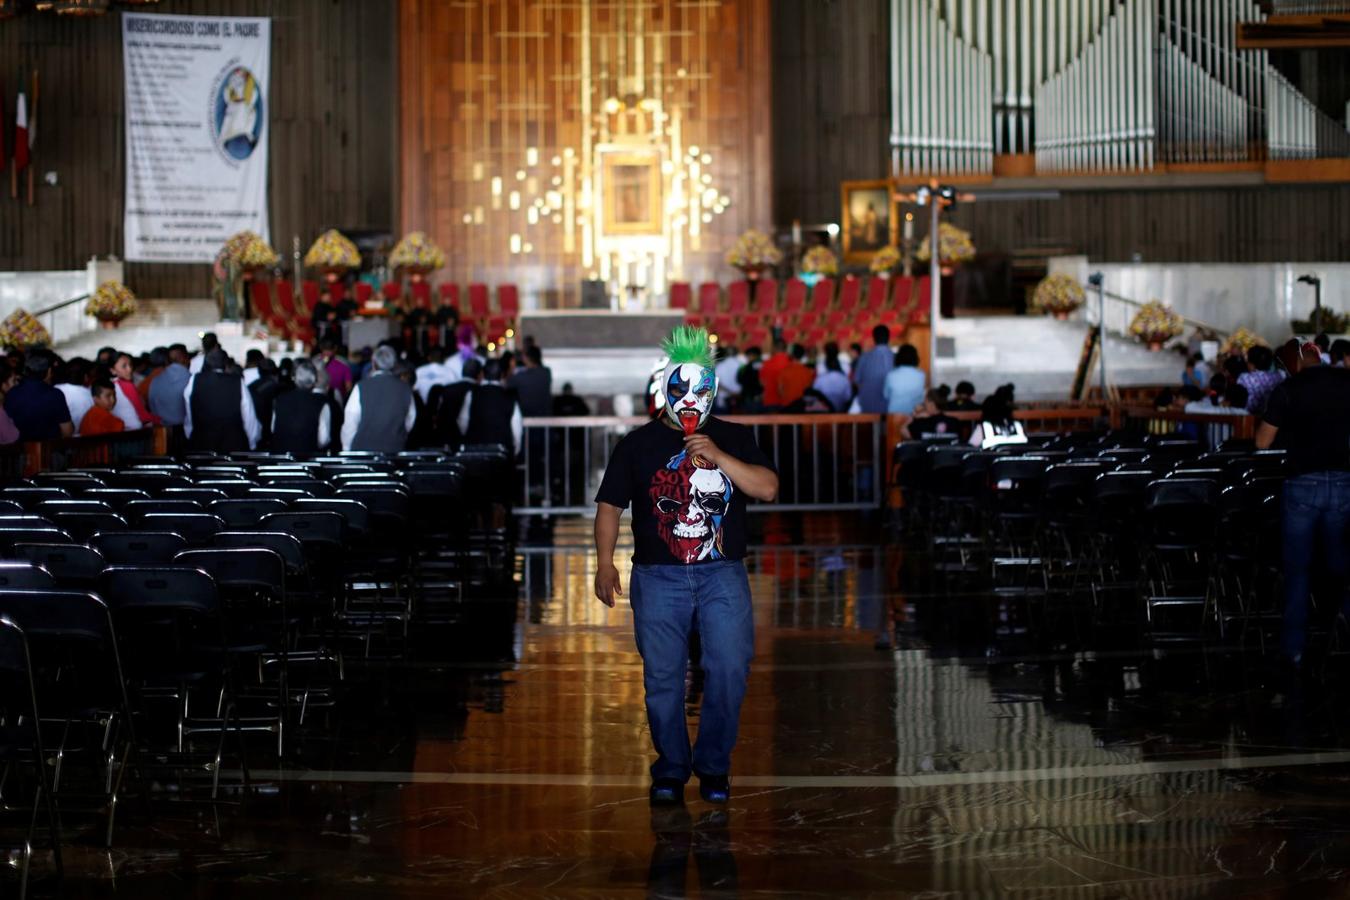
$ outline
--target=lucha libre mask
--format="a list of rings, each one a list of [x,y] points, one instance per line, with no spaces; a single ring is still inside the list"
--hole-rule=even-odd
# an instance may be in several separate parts
[[[686,434],[691,434],[704,424],[711,411],[717,387],[715,371],[712,367],[690,362],[670,362],[663,372],[662,388],[664,395],[666,413],[674,424],[682,428]]]
[[[658,532],[675,558],[685,564],[722,558],[722,521],[728,510],[734,489],[732,483],[720,469],[700,466],[686,454],[680,453],[655,474],[650,490]]]

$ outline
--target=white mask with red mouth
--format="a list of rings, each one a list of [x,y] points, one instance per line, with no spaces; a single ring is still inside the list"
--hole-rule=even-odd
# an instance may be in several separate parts
[[[672,422],[687,434],[691,434],[704,424],[711,412],[717,388],[717,380],[714,368],[686,362],[667,364],[662,376],[662,389],[664,396],[666,413]]]

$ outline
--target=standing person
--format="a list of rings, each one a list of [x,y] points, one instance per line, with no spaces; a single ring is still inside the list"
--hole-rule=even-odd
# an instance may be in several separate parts
[[[741,411],[746,413],[762,411],[763,396],[762,381],[760,375],[762,351],[759,347],[753,345],[745,349],[745,361],[737,371],[736,382],[740,390]]]
[[[791,363],[786,343],[780,338],[775,338],[772,345],[773,353],[760,368],[759,372],[762,389],[763,404],[767,410],[776,410],[786,405],[781,396],[780,377]]]
[[[327,369],[317,359],[311,362],[315,369],[316,380],[314,391],[324,397],[330,412],[330,441],[329,445],[319,448],[324,451],[341,452],[342,448],[341,443],[341,430],[343,423],[343,406],[340,399],[330,386]]]
[[[735,347],[719,345],[715,370],[719,385],[715,411],[723,413],[731,412],[741,392],[741,388],[737,377],[743,361],[739,356]]]
[[[991,449],[1007,444],[1026,444],[1027,440],[1023,426],[1014,418],[1014,397],[1013,386],[1009,384],[1000,387],[986,398],[982,406],[980,423],[973,429],[969,442],[971,446],[983,449]]]
[[[805,363],[805,348],[800,344],[793,343],[790,350],[788,364],[778,375],[778,394],[781,405],[785,407],[798,403],[812,386],[816,378],[814,369]]]
[[[126,424],[112,412],[117,402],[117,391],[112,382],[105,379],[101,379],[94,382],[90,390],[92,404],[81,420],[79,427],[80,435],[87,436],[123,432]]]
[[[114,383],[118,393],[114,414],[125,423],[128,430],[133,430],[143,427],[160,424],[159,418],[146,408],[145,403],[132,380],[133,361],[131,355],[124,353],[117,353],[111,372],[116,379]]]
[[[622,511],[631,505],[634,546],[631,595],[636,640],[643,662],[647,716],[657,760],[652,764],[649,798],[653,805],[680,805],[690,774],[698,775],[703,799],[723,804],[729,801],[731,760],[754,647],[752,598],[742,560],[746,552],[746,496],[768,503],[777,497],[778,478],[749,428],[709,417],[718,385],[704,328],[678,327],[663,348],[669,360],[662,377],[666,413],[625,436],[614,449],[596,497],[595,539],[598,559],[594,593],[610,608],[622,591],[614,556]],[[691,752],[685,712],[685,683],[690,654],[690,634],[696,623],[700,638],[704,688],[697,740]]]
[[[853,399],[853,386],[842,367],[837,346],[832,344],[827,346],[825,355],[821,363],[822,367],[814,382],[814,389],[824,396],[835,413],[846,413]]]
[[[542,364],[542,355],[538,346],[532,344],[524,349],[524,366],[513,373],[507,382],[507,386],[516,393],[523,416],[544,417],[551,415],[552,400],[551,387],[552,374],[550,369]]]
[[[258,374],[251,382],[247,381],[247,368],[245,372],[246,385],[250,393],[262,431],[261,444],[267,447],[272,433],[273,411],[273,403],[283,389],[278,367],[274,361],[266,357],[257,361],[254,370]]]
[[[59,377],[61,382],[54,386],[64,395],[76,435],[80,434],[80,426],[85,415],[93,404],[93,399],[90,389],[94,379],[94,370],[89,360],[77,357],[66,362],[61,368]]]
[[[927,383],[926,374],[919,367],[919,356],[916,348],[910,344],[904,344],[897,351],[894,358],[895,367],[886,376],[883,386],[883,396],[886,401],[886,413],[910,415],[924,400]]]
[[[1293,475],[1283,483],[1282,512],[1284,599],[1282,648],[1285,659],[1295,669],[1301,669],[1305,650],[1312,564],[1318,548],[1335,584],[1343,591],[1350,582],[1350,553],[1345,542],[1350,538],[1350,369],[1310,364],[1271,391],[1255,438],[1258,449],[1285,448]],[[1350,617],[1350,596],[1338,597],[1340,613]]]
[[[272,403],[271,428],[271,451],[304,455],[315,455],[330,445],[332,417],[327,397],[315,390],[318,376],[314,364],[307,359],[296,363],[293,377],[294,387],[276,396]]]
[[[156,379],[149,392],[148,403],[151,412],[160,418],[164,425],[174,427],[182,426],[186,418],[186,404],[185,393],[190,376],[188,368],[189,359],[186,347],[180,343],[169,347],[168,355],[169,363]]]
[[[424,402],[430,402],[430,392],[437,386],[447,386],[459,380],[462,370],[462,361],[457,355],[450,360],[446,360],[444,351],[441,347],[433,345],[427,351],[427,362],[416,369],[416,390]]]
[[[200,337],[201,351],[189,361],[189,372],[192,376],[201,371],[204,366],[207,355],[212,351],[220,347],[218,337],[212,332],[206,332]]]
[[[23,441],[43,441],[73,436],[74,428],[63,393],[52,386],[55,356],[50,350],[36,349],[29,352],[24,362],[24,378],[5,396],[5,410],[17,428]]]
[[[205,354],[201,371],[191,376],[185,391],[186,414],[184,424],[184,432],[190,449],[226,453],[255,449],[262,433],[250,394],[244,385],[241,371],[231,365],[225,351],[218,346]]]
[[[1274,352],[1267,346],[1257,345],[1250,348],[1246,355],[1246,370],[1237,378],[1237,382],[1247,389],[1249,398],[1249,410],[1252,414],[1260,416],[1264,413],[1267,399],[1276,386],[1284,379],[1282,373],[1273,370]]]
[[[872,331],[874,347],[858,359],[853,368],[853,379],[857,388],[857,401],[861,412],[868,414],[881,414],[887,412],[887,404],[884,392],[886,381],[893,368],[894,356],[889,346],[890,332],[887,326],[879,324]]]
[[[12,367],[8,361],[0,361],[0,445],[8,445],[18,442],[20,438],[18,429],[14,424],[3,407],[3,399],[19,382],[18,370]]]
[[[394,372],[399,360],[393,348],[387,344],[377,347],[372,356],[372,371],[356,385],[345,405],[341,430],[343,450],[372,451],[394,453],[405,450],[408,436],[415,424],[417,411],[412,388]]]
[[[466,398],[482,380],[483,366],[478,359],[472,357],[462,362],[461,379],[433,394],[433,439],[441,445],[456,449],[464,444],[463,432],[459,428],[458,419]]]
[[[344,401],[351,392],[353,381],[352,371],[349,365],[338,356],[338,344],[330,337],[319,341],[319,353],[315,361],[316,365],[321,365],[327,370],[330,389],[336,392]]]
[[[457,418],[457,423],[466,445],[501,444],[514,456],[519,453],[522,445],[523,415],[519,404],[510,391],[501,383],[503,373],[500,361],[493,359],[484,364],[481,383],[466,395]]]
[[[148,357],[148,370],[146,374],[136,385],[137,389],[141,396],[142,400],[148,407],[149,393],[154,382],[167,366],[169,361],[167,348],[157,347],[151,351]]]

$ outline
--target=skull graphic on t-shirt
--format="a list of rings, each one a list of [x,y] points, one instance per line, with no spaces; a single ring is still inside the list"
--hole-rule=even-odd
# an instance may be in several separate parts
[[[658,532],[674,557],[685,564],[724,558],[722,548],[722,523],[730,505],[733,489],[730,479],[719,469],[701,460],[698,466],[685,451],[681,451],[653,475],[649,493],[651,499]]]

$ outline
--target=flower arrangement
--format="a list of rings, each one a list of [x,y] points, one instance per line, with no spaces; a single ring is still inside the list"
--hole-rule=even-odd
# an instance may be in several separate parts
[[[249,240],[235,258],[236,262],[245,269],[262,269],[274,267],[279,262],[279,257],[275,250],[262,238],[250,232],[245,232],[241,234],[249,235]]]
[[[902,261],[899,251],[895,247],[885,246],[874,254],[869,265],[870,271],[875,275],[886,275],[893,271]]]
[[[117,323],[135,313],[137,308],[137,301],[133,292],[122,283],[115,281],[108,281],[100,285],[85,305],[85,313],[107,323]]]
[[[1085,298],[1085,292],[1082,285],[1075,277],[1062,273],[1054,273],[1043,279],[1036,287],[1030,307],[1035,311],[1064,318],[1083,305]]]
[[[1226,342],[1220,347],[1220,356],[1244,356],[1252,347],[1267,344],[1264,340],[1244,326],[1237,329],[1231,334]]]
[[[974,260],[976,253],[976,249],[969,232],[949,223],[944,222],[939,225],[939,257],[941,266],[951,266]],[[931,241],[926,237],[915,252],[915,258],[921,261],[929,261],[931,257]]]
[[[424,232],[414,231],[403,237],[395,247],[389,257],[390,267],[415,269],[424,272],[440,269],[445,263],[445,256],[442,250],[429,239]]]
[[[1306,320],[1295,320],[1291,322],[1292,331],[1296,334],[1342,334],[1350,330],[1350,314],[1342,314],[1326,307],[1320,307]]]
[[[835,254],[825,246],[816,246],[807,250],[802,259],[801,267],[803,272],[823,276],[832,276],[838,273],[838,260]]]
[[[1135,315],[1129,327],[1130,333],[1149,345],[1153,349],[1158,349],[1169,340],[1182,334],[1184,330],[1184,320],[1181,315],[1165,305],[1160,300],[1154,299],[1143,305]]]
[[[355,244],[335,229],[330,229],[318,238],[309,249],[304,258],[304,266],[312,268],[346,269],[360,266],[361,258]]]
[[[6,348],[24,350],[50,345],[51,336],[45,327],[33,316],[21,307],[12,313],[0,323],[0,340]]]
[[[781,253],[767,235],[760,231],[752,229],[742,234],[725,256],[725,260],[728,264],[741,269],[748,274],[777,264],[781,259]]]

